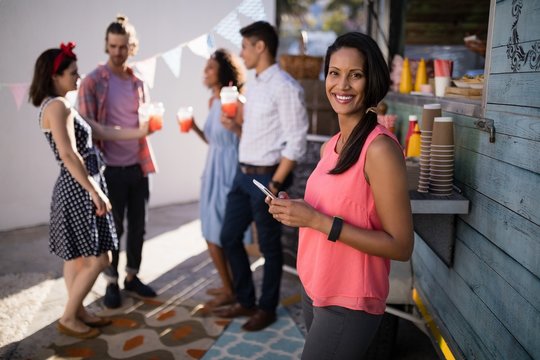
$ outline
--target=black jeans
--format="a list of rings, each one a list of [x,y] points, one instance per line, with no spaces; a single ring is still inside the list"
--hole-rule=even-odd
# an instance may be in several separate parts
[[[265,196],[253,183],[253,178],[267,186],[273,174],[255,175],[247,175],[238,169],[231,189],[228,195],[226,209],[220,237],[220,241],[232,271],[234,288],[238,302],[245,307],[252,307],[256,305],[255,290],[248,256],[243,243],[244,232],[253,220],[256,224],[260,251],[265,258],[262,290],[258,305],[262,310],[273,312],[278,306],[283,260],[281,237],[281,224],[275,220],[268,211],[268,205],[264,202]]]
[[[127,215],[127,230],[126,249],[127,261],[126,272],[134,274],[138,273],[141,262],[142,249],[144,240],[147,211],[149,196],[149,185],[148,178],[143,173],[139,165],[133,165],[124,167],[108,166],[105,171],[105,175],[117,234],[119,243],[124,232],[124,219]],[[112,252],[112,261],[110,266],[105,270],[105,274],[116,279],[118,276],[119,249]]]
[[[350,309],[338,306],[314,307],[312,301],[302,287],[302,305],[307,331],[306,340],[301,359],[306,360],[358,360],[362,359],[376,333],[383,315],[375,315],[362,311]]]

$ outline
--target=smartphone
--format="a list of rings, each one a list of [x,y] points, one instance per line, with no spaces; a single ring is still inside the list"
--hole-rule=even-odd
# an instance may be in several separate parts
[[[256,180],[254,179],[253,178],[253,183],[266,195],[272,198],[272,199],[276,199],[276,196],[267,188],[262,184]]]

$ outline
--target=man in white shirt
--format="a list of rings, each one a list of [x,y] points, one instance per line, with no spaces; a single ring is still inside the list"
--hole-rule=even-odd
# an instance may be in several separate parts
[[[305,154],[308,123],[303,90],[299,84],[276,64],[278,36],[273,26],[266,22],[259,21],[240,29],[243,38],[241,56],[247,68],[256,70],[256,79],[248,84],[244,109],[244,119],[239,147],[239,167],[228,197],[223,226],[220,238],[232,271],[237,303],[216,313],[220,316],[230,318],[241,316],[251,316],[242,328],[247,331],[259,331],[276,321],[276,309],[278,304],[283,262],[281,238],[281,226],[268,212],[264,194],[251,182],[254,178],[266,186],[275,194],[289,185],[292,180],[292,171],[296,163]],[[254,219],[258,233],[259,248],[265,259],[261,295],[257,304],[249,259],[242,240],[244,232]]]

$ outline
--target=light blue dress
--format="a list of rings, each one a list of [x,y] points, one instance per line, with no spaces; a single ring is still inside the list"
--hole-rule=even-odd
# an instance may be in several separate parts
[[[202,182],[200,200],[200,215],[203,237],[208,241],[220,246],[220,235],[226,204],[228,194],[232,185],[238,164],[238,148],[239,138],[232,132],[224,128],[220,121],[221,115],[221,103],[218,99],[214,99],[210,108],[203,130],[209,146],[206,162],[202,177]],[[244,238],[244,242],[251,243],[251,232],[248,227]]]

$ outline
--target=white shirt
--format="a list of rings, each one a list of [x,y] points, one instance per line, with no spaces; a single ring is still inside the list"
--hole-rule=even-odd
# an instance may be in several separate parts
[[[290,75],[279,68],[277,64],[274,64],[261,73],[249,84],[246,94],[246,102],[244,106],[244,120],[239,147],[239,161],[246,164],[260,166],[270,166],[278,164],[282,157],[295,161],[299,160],[304,156],[306,149],[306,136],[308,128],[308,122],[303,89]]]

